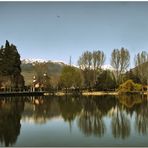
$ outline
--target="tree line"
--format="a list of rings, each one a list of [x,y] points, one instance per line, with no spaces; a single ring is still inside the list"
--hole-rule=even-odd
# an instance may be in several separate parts
[[[78,88],[90,90],[114,90],[119,87],[119,85],[126,81],[130,79],[137,83],[141,83],[142,85],[146,85],[148,80],[148,54],[145,50],[136,54],[134,59],[135,65],[134,69],[128,71],[130,63],[130,55],[129,50],[125,48],[119,49],[113,49],[111,54],[111,58],[110,63],[114,70],[103,70],[102,67],[105,64],[106,56],[104,52],[100,50],[95,50],[91,52],[87,50],[83,52],[77,61],[79,68],[69,65],[64,66],[59,76],[58,75],[51,77],[48,72],[48,65],[46,62],[42,63],[36,63],[34,66],[35,72],[36,70],[35,85],[38,81],[42,87],[46,86],[46,90],[53,88],[55,89],[72,88]],[[5,86],[16,88],[20,87],[24,87],[24,79],[21,73],[21,64],[20,55],[17,50],[16,46],[6,41],[5,46],[1,46],[0,51],[0,87]]]
[[[127,80],[131,79],[136,83],[141,83],[142,85],[146,85],[148,80],[148,54],[145,50],[137,54],[134,59],[135,64],[135,68],[132,70],[128,71],[128,70],[130,63],[130,54],[127,48],[122,48],[120,49],[113,49],[112,53],[111,54],[111,59],[110,63],[113,68],[113,70],[103,70],[102,67],[105,61],[106,57],[104,52],[99,50],[94,51],[92,52],[88,51],[88,50],[82,53],[78,60],[79,69],[76,70],[76,68],[70,66],[66,66],[63,70],[61,76],[61,84],[63,84],[63,87],[68,87],[72,86],[76,87],[80,87],[80,86],[85,89],[92,90],[114,90],[119,87],[119,85],[126,81]],[[74,68],[76,73],[77,70],[77,77],[74,73]],[[74,83],[78,80],[79,84]],[[65,77],[64,81],[63,77]],[[69,80],[71,81],[69,84]]]

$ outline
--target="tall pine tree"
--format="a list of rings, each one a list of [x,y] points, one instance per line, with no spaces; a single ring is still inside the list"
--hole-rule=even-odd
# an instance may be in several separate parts
[[[6,41],[5,46],[0,48],[0,75],[3,76],[11,78],[11,81],[12,87],[18,87],[19,83],[24,83],[23,76],[21,74],[21,63],[20,56],[15,45],[11,44],[11,46],[7,40]]]

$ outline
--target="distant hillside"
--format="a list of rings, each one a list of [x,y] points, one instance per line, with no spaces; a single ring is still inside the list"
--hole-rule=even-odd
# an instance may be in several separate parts
[[[47,70],[47,72],[49,76],[55,79],[57,79],[58,76],[60,76],[62,69],[66,64],[65,64],[62,62],[61,62],[45,61],[41,59],[24,59],[26,60],[22,60],[21,68],[22,70],[22,75],[24,76],[25,84],[26,85],[32,84],[33,78],[33,76],[35,76],[37,72],[35,68],[35,65],[39,63],[46,63],[47,65],[48,72]],[[113,67],[109,65],[103,65],[102,68],[103,70],[107,70],[107,69],[112,71],[113,69]],[[77,68],[79,67],[72,65],[76,68]],[[41,70],[42,72],[42,68],[41,66]]]
[[[36,76],[36,72],[35,65],[38,63],[44,63],[43,61],[36,61],[26,60],[22,60],[21,68],[22,70],[22,75],[24,76],[25,84],[26,85],[28,85],[32,83],[33,77],[35,74]],[[61,62],[56,62],[48,61],[46,62],[45,62],[47,65],[48,72],[49,76],[55,76],[60,75],[62,69],[65,64]]]

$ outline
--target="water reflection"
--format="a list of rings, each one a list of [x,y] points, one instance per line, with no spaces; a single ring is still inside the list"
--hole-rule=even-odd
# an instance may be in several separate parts
[[[22,114],[24,107],[24,102],[21,102],[15,99],[13,102],[10,100],[0,99],[0,142],[1,142],[3,146],[11,146],[16,143],[17,138],[20,133],[21,123],[20,125],[21,115]]]
[[[71,123],[81,111],[82,107],[81,100],[80,98],[76,98],[68,96],[65,96],[63,99],[61,98],[58,99],[59,106],[62,117],[64,120],[65,121]]]
[[[105,97],[101,97],[103,98],[97,97],[93,97],[85,98],[81,100],[82,108],[82,110],[79,116],[78,121],[78,126],[83,133],[87,136],[93,135],[101,137],[105,134],[106,130],[106,126],[103,120],[103,116],[107,115],[107,114],[111,108],[115,106],[115,99],[116,98],[107,96]]]
[[[23,121],[32,122],[36,124],[44,124],[49,120],[56,117],[60,116],[60,110],[58,102],[56,98],[44,98],[41,96],[34,96],[36,97],[32,97],[28,99],[29,100],[25,102],[25,106],[24,111],[22,115],[22,119]]]
[[[126,96],[128,95],[121,95],[123,96],[119,96],[118,99],[120,103],[118,106],[123,109],[121,110],[122,114],[125,110],[126,111],[126,115],[127,117],[129,113],[132,118],[133,113],[135,113],[135,130],[140,134],[144,135],[148,134],[148,102],[146,98],[146,96],[134,95]],[[130,121],[129,122],[130,124]]]
[[[138,104],[140,104],[145,100],[141,97],[143,96],[137,95],[120,95],[122,96],[118,96],[118,98],[119,102],[128,108],[132,108]]]
[[[112,133],[115,139],[116,138],[120,138],[124,139],[130,135],[130,122],[125,112],[117,106],[116,109],[113,114],[112,119],[111,126],[112,124]]]
[[[146,101],[144,101],[140,106],[137,111],[136,114],[136,120],[135,118],[136,122],[135,121],[136,130],[137,130],[139,134],[145,135],[148,134],[148,102]]]
[[[1,145],[10,146],[14,145],[16,142],[18,137],[21,133],[21,121],[26,123],[31,122],[34,126],[37,124],[44,125],[49,123],[46,121],[57,118],[64,120],[62,121],[66,123],[72,124],[72,122],[76,121],[76,125],[79,130],[79,132],[86,136],[104,137],[107,133],[108,126],[110,127],[112,136],[116,139],[120,139],[127,140],[131,135],[132,126],[137,133],[137,134],[148,135],[148,104],[147,99],[140,96],[121,96],[117,97],[113,96],[77,97],[66,96],[64,97],[52,97],[54,96],[42,97],[35,97],[11,98],[0,98],[0,141]],[[112,122],[107,122],[103,119],[108,118]]]
[[[100,116],[100,112],[96,112],[95,114],[92,114],[86,111],[83,111],[80,115],[80,116],[78,120],[78,126],[83,133],[87,136],[89,136],[93,134],[93,135],[98,136],[100,137],[104,135],[105,131],[106,128],[104,123],[102,119],[102,116]]]

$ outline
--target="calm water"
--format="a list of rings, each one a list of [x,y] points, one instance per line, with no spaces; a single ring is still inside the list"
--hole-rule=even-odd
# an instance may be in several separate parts
[[[148,104],[147,97],[143,98],[140,96],[123,96],[119,98],[115,98],[114,96],[103,96],[99,97],[34,97],[30,97],[0,98],[0,146],[66,146],[133,146],[148,146]]]

